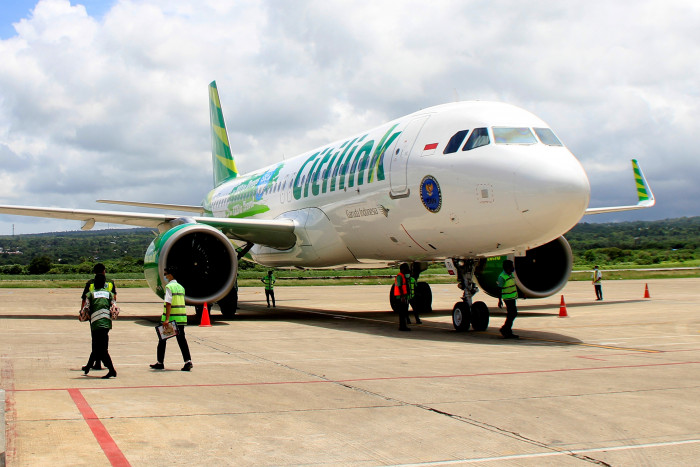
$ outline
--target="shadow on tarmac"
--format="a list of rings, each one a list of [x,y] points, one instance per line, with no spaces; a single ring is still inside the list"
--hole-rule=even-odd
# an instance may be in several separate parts
[[[489,329],[482,332],[469,331],[465,332],[456,332],[451,323],[438,323],[429,321],[431,317],[451,316],[452,310],[438,310],[422,315],[423,325],[411,325],[412,332],[402,332],[398,330],[398,316],[392,312],[365,312],[325,311],[312,309],[290,308],[283,306],[268,309],[265,305],[252,305],[245,302],[234,318],[212,317],[212,325],[216,321],[291,321],[322,328],[394,338],[448,342],[478,343],[482,344],[509,345],[524,343],[551,346],[560,346],[582,344],[580,340],[556,333],[533,330],[522,331],[517,328],[517,319],[514,330],[520,335],[520,339],[503,339],[499,332],[501,315],[505,318],[505,313],[494,313],[499,318],[497,322],[491,321]],[[530,316],[558,316],[558,309],[556,313],[539,313],[519,312],[518,319]],[[412,313],[409,317],[414,320]]]

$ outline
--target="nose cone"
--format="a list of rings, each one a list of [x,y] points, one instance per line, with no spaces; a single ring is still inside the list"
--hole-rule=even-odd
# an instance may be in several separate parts
[[[517,168],[515,176],[515,198],[522,218],[531,226],[537,229],[545,237],[554,238],[566,232],[580,220],[588,206],[590,195],[590,185],[586,174],[580,163],[569,151],[563,148],[555,154],[531,158]]]

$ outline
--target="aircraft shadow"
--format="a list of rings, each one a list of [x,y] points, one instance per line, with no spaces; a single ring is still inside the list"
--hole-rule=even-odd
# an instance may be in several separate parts
[[[223,318],[217,315],[211,320],[240,321],[293,321],[316,327],[394,338],[448,342],[477,342],[482,344],[505,345],[515,345],[535,342],[539,345],[556,346],[573,345],[583,343],[578,339],[557,333],[532,330],[522,331],[517,329],[517,320],[515,329],[521,339],[503,339],[499,332],[502,322],[499,315],[505,316],[505,313],[496,313],[497,320],[491,320],[489,328],[483,332],[456,332],[451,323],[431,322],[430,318],[438,316],[451,316],[452,310],[436,310],[423,316],[423,325],[411,325],[412,332],[402,332],[398,330],[398,315],[391,312],[365,312],[327,311],[311,309],[289,308],[282,306],[267,309],[266,305],[254,305],[243,303],[234,318]],[[557,316],[558,313],[520,313],[518,318],[530,316]],[[415,317],[411,314],[412,323]]]

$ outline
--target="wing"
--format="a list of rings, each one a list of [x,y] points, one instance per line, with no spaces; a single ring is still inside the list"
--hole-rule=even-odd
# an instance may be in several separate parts
[[[635,181],[637,188],[638,202],[636,205],[594,208],[589,208],[586,210],[585,215],[606,213],[632,210],[648,208],[655,205],[655,198],[643,173],[636,159],[632,159],[632,164]]]
[[[156,209],[173,210],[177,211],[194,212],[199,214],[203,214],[204,210],[202,206],[188,205],[181,205],[169,204],[155,203],[137,202],[114,200],[97,200],[98,203],[132,206],[135,207],[144,207]]]
[[[89,230],[97,222],[111,223],[154,228],[165,230],[177,224],[179,219],[184,217],[180,215],[110,211],[21,206],[0,205],[0,213],[4,214],[63,219],[83,221],[83,230]],[[204,217],[187,217],[198,223],[209,225],[221,230],[230,238],[278,249],[289,249],[296,243],[295,222],[291,219],[277,219],[271,220]]]

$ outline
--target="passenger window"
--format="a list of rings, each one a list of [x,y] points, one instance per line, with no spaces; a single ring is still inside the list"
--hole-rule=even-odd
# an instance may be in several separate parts
[[[536,144],[537,140],[529,128],[498,127],[492,128],[494,137],[496,144]]]
[[[448,143],[443,152],[443,154],[448,154],[456,152],[462,144],[469,130],[460,130],[450,139]]]
[[[473,130],[467,141],[461,151],[468,151],[483,146],[490,144],[490,139],[488,133],[487,128],[478,128]]]
[[[560,142],[551,129],[547,128],[533,128],[537,136],[542,143],[546,145],[553,146],[562,146],[564,145]]]

